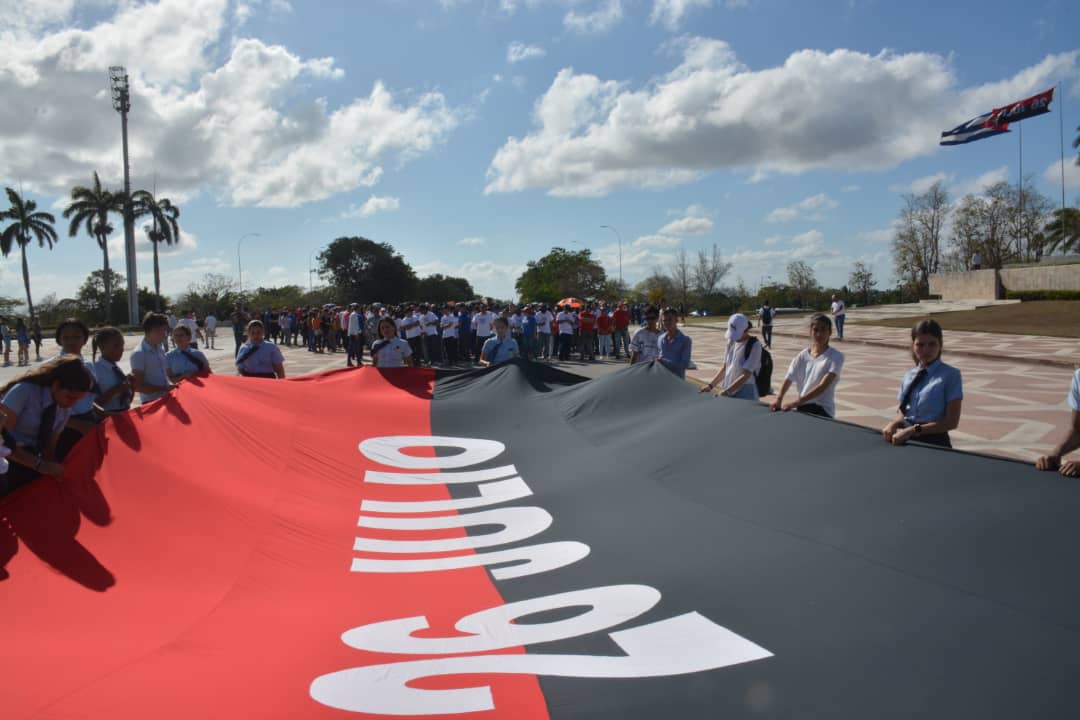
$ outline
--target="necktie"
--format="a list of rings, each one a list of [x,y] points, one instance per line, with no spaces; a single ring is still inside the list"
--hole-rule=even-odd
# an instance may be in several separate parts
[[[39,453],[45,453],[49,446],[53,431],[53,427],[57,412],[57,407],[55,401],[43,410],[39,426],[36,441],[36,448]]]
[[[920,385],[927,375],[927,371],[925,368],[921,368],[916,375],[912,382],[908,387],[904,394],[899,406],[899,411],[904,413],[916,388]]]
[[[236,363],[238,366],[242,363],[258,350],[261,345],[250,344],[242,349],[236,359]]]
[[[204,361],[190,350],[182,349],[181,354],[191,362],[200,372],[206,369]]]

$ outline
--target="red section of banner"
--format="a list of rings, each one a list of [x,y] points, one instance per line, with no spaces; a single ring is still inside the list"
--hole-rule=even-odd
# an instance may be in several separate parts
[[[341,718],[355,715],[324,706],[310,698],[309,685],[317,676],[359,666],[422,658],[360,652],[341,643],[340,634],[361,624],[403,617],[426,615],[432,629],[423,635],[455,635],[454,623],[465,615],[503,603],[484,568],[413,574],[374,575],[350,572],[361,500],[367,497],[407,501],[447,499],[446,486],[363,486],[364,471],[376,466],[357,451],[360,441],[378,435],[429,435],[432,373],[409,370],[381,372],[367,368],[281,382],[216,376],[180,388],[172,397],[109,422],[100,438],[84,440],[70,460],[68,476],[93,475],[86,481],[41,479],[0,503],[0,718],[75,718]],[[415,684],[428,689],[490,685],[496,709],[470,718],[547,718],[547,710],[535,676],[433,678]],[[460,530],[409,534],[409,538],[462,536]]]
[[[1014,122],[1050,112],[1050,104],[1053,99],[1054,87],[1038,94],[993,110],[986,125],[1006,129],[1009,123]]]

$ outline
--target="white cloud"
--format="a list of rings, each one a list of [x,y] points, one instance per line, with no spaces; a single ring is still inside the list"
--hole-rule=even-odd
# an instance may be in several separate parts
[[[198,248],[198,241],[195,235],[185,230],[181,222],[178,241],[169,246],[161,242],[158,246],[158,252],[159,258],[187,255],[195,253]],[[123,275],[124,251],[124,235],[122,223],[117,222],[117,228],[109,237],[107,244],[109,249],[111,266]],[[135,228],[135,239],[136,259],[141,260],[153,259],[153,246],[146,230],[147,222],[141,219]],[[91,238],[87,237],[81,232],[73,241],[94,242]]]
[[[839,204],[823,193],[805,198],[792,206],[777,208],[771,211],[766,218],[766,222],[773,223],[789,222],[797,219],[822,220],[824,211],[836,208]]]
[[[569,30],[582,34],[593,33],[602,33],[609,30],[621,21],[623,14],[621,0],[603,0],[592,12],[580,13],[574,9],[568,10],[563,19],[563,25]]]
[[[468,246],[472,247],[484,245],[485,243],[485,239],[481,237],[465,237],[457,242],[456,244],[462,246]]]
[[[8,37],[0,64],[0,96],[20,98],[20,106],[34,109],[33,123],[18,114],[0,119],[0,180],[22,179],[27,190],[61,195],[96,171],[111,185],[121,176],[118,119],[111,106],[106,71],[109,64],[128,63],[132,96],[130,153],[135,187],[149,186],[155,173],[173,196],[205,190],[233,205],[292,207],[378,183],[387,162],[401,163],[432,149],[461,121],[458,112],[448,107],[441,93],[429,92],[404,98],[376,80],[370,92],[332,108],[325,99],[305,96],[320,84],[338,81],[345,75],[332,58],[302,58],[283,47],[248,38],[235,39],[220,64],[211,60],[228,39],[228,0],[164,0],[155,4],[121,4],[112,17],[87,28],[44,29],[36,36]],[[285,12],[286,4],[270,2],[272,11]]]
[[[891,185],[889,188],[892,192],[918,194],[924,193],[937,182],[948,184],[953,182],[955,175],[938,172],[938,173],[918,178],[906,185],[900,184]]]
[[[681,245],[681,241],[677,238],[670,237],[662,234],[658,234],[639,237],[630,244],[630,248],[647,248],[651,247],[658,248],[673,248]]]
[[[348,209],[339,216],[344,219],[353,218],[361,218],[368,217],[382,211],[393,211],[399,209],[401,201],[397,198],[388,196],[382,197],[371,195],[362,205],[358,207],[354,204],[350,204]]]
[[[1080,190],[1080,166],[1075,163],[1073,158],[1067,157],[1065,161],[1065,185],[1066,191],[1073,191]],[[1047,167],[1043,174],[1045,181],[1052,186],[1060,189],[1062,180],[1061,173],[1061,169],[1062,165],[1060,159]]]
[[[769,247],[777,245],[784,241],[785,238],[782,236],[770,236],[763,241],[765,246]]]
[[[949,188],[954,200],[970,194],[981,195],[986,188],[996,183],[1009,181],[1008,166],[1002,166],[981,174],[974,178],[970,178],[957,182]]]
[[[990,99],[1036,91],[1060,77],[1075,78],[1080,50],[1051,56],[1002,82],[959,89],[949,58],[936,54],[884,52],[874,55],[843,49],[828,53],[803,49],[790,55],[781,66],[754,70],[742,65],[726,42],[690,36],[671,43],[682,52],[681,62],[670,72],[634,87],[567,68],[560,70],[534,107],[532,132],[506,140],[489,165],[486,192],[513,192],[539,187],[556,196],[600,196],[620,187],[665,186],[692,181],[710,170],[728,168],[759,172],[799,173],[818,168],[853,170],[881,169],[937,152],[941,128],[952,126],[957,116],[970,116],[1001,101]],[[903,113],[880,112],[881,107],[904,107]]]
[[[533,58],[543,57],[546,53],[542,47],[530,45],[515,41],[510,43],[507,50],[507,62],[512,64],[524,61]]]
[[[887,227],[868,231],[864,231],[857,233],[856,238],[860,243],[867,244],[879,244],[890,243],[895,235],[895,227]]]
[[[457,265],[453,265],[440,260],[414,265],[415,272],[419,278],[437,273],[454,277],[462,277],[468,280],[478,294],[499,299],[507,299],[516,297],[517,293],[514,286],[517,279],[525,270],[525,264],[501,264],[490,261],[468,262]]]
[[[811,230],[792,237],[792,244],[801,247],[820,247],[824,238],[823,233],[817,230]]]
[[[649,20],[650,24],[661,24],[671,31],[677,30],[685,15],[691,10],[697,8],[708,8],[712,6],[712,0],[654,0],[653,6]]]
[[[677,235],[681,236],[692,235],[701,235],[706,234],[712,231],[714,227],[714,222],[710,219],[706,217],[684,217],[669,223],[658,230],[658,233],[662,235]]]

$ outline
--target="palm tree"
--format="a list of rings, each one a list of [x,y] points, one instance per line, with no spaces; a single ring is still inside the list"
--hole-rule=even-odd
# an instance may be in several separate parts
[[[1053,212],[1054,218],[1043,228],[1046,235],[1046,254],[1050,256],[1060,248],[1065,255],[1074,250],[1080,250],[1080,209],[1072,207],[1067,207],[1062,209],[1058,209]]]
[[[123,214],[124,197],[122,192],[113,193],[102,187],[98,174],[94,171],[92,188],[78,186],[72,189],[71,194],[72,201],[63,212],[63,217],[70,219],[69,236],[75,237],[81,225],[85,225],[86,232],[97,240],[99,246],[103,253],[103,274],[105,286],[105,323],[109,323],[112,300],[111,277],[107,239],[114,229],[109,222],[109,213]]]
[[[55,218],[51,213],[36,211],[37,206],[34,201],[23,199],[13,188],[7,187],[6,191],[10,205],[8,210],[0,212],[0,218],[13,221],[0,232],[0,254],[7,258],[16,243],[21,248],[22,269],[29,316],[34,317],[34,311],[30,289],[29,270],[26,255],[26,248],[32,237],[36,238],[40,248],[47,244],[50,250],[58,240],[58,236],[54,228]]]
[[[161,311],[160,277],[158,253],[158,244],[163,241],[167,246],[179,242],[180,231],[177,220],[180,213],[179,208],[173,205],[168,198],[157,199],[150,191],[140,190],[132,194],[132,205],[135,218],[149,216],[153,223],[145,227],[153,247],[153,256],[156,310]]]

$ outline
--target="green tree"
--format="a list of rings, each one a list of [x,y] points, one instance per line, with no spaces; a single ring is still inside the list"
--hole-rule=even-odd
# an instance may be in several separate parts
[[[197,316],[202,317],[210,313],[214,314],[220,319],[228,318],[233,308],[239,301],[240,297],[237,291],[235,279],[221,274],[208,274],[203,280],[190,284],[187,289],[177,297],[175,306],[181,309],[189,309],[195,312]]]
[[[950,208],[949,198],[942,182],[937,181],[924,193],[906,195],[893,240],[893,258],[896,277],[917,289],[924,298],[929,292],[929,276],[938,272],[942,257],[942,236]]]
[[[871,301],[871,293],[876,285],[876,281],[870,268],[863,261],[856,261],[849,276],[848,285],[852,291],[859,293],[862,297],[864,304],[869,305]]]
[[[55,218],[51,213],[37,211],[37,204],[32,200],[23,199],[13,188],[6,187],[10,208],[0,213],[0,218],[12,221],[0,233],[0,253],[6,258],[17,243],[21,252],[22,270],[27,302],[28,315],[34,317],[34,308],[31,295],[28,264],[26,256],[26,248],[32,238],[36,238],[40,247],[48,246],[50,251],[59,238],[54,227]]]
[[[110,212],[122,215],[124,202],[123,193],[115,193],[103,188],[96,170],[93,175],[93,187],[76,186],[71,192],[71,202],[63,212],[63,217],[69,220],[69,237],[75,237],[80,226],[84,226],[87,234],[95,238],[103,254],[103,277],[105,285],[102,297],[112,297],[112,287],[111,282],[116,273],[111,273],[107,240],[114,228],[109,221]],[[104,321],[108,324],[111,308],[107,303],[104,307]]]
[[[1043,230],[1046,240],[1045,248],[1048,255],[1060,250],[1065,254],[1080,250],[1080,208],[1068,207],[1056,209],[1052,214],[1054,218],[1044,226]]]
[[[515,286],[522,301],[552,303],[569,296],[584,298],[594,297],[603,292],[606,281],[605,270],[592,258],[590,250],[570,251],[556,246],[545,256],[537,260],[528,262],[524,273],[517,279]]]
[[[437,273],[421,279],[417,282],[416,293],[419,299],[430,302],[443,303],[450,301],[458,301],[471,300],[476,297],[475,291],[467,279],[458,277],[446,276]]]
[[[92,325],[104,322],[107,324],[114,310],[121,311],[126,305],[125,277],[110,269],[106,271],[102,269],[91,272],[79,289],[75,299],[78,306],[77,316]]]
[[[177,221],[180,213],[179,208],[172,204],[168,198],[156,198],[150,191],[140,190],[132,194],[132,211],[135,218],[150,217],[151,223],[144,228],[152,244],[153,256],[155,298],[155,309],[160,311],[162,307],[160,290],[159,243],[163,242],[168,246],[180,241],[180,229]]]
[[[812,296],[818,289],[818,283],[812,267],[804,261],[797,260],[790,262],[787,266],[788,281],[796,295],[797,302],[799,307],[806,307],[813,300]]]
[[[247,307],[255,311],[266,309],[296,308],[306,304],[303,300],[307,291],[299,285],[286,285],[281,287],[269,288],[259,287],[252,291],[245,293]]]
[[[357,302],[362,303],[378,302],[395,303],[415,298],[416,277],[412,268],[398,252],[389,243],[378,243],[362,237],[339,237],[318,254],[320,276],[331,279],[336,300],[341,303]]]

